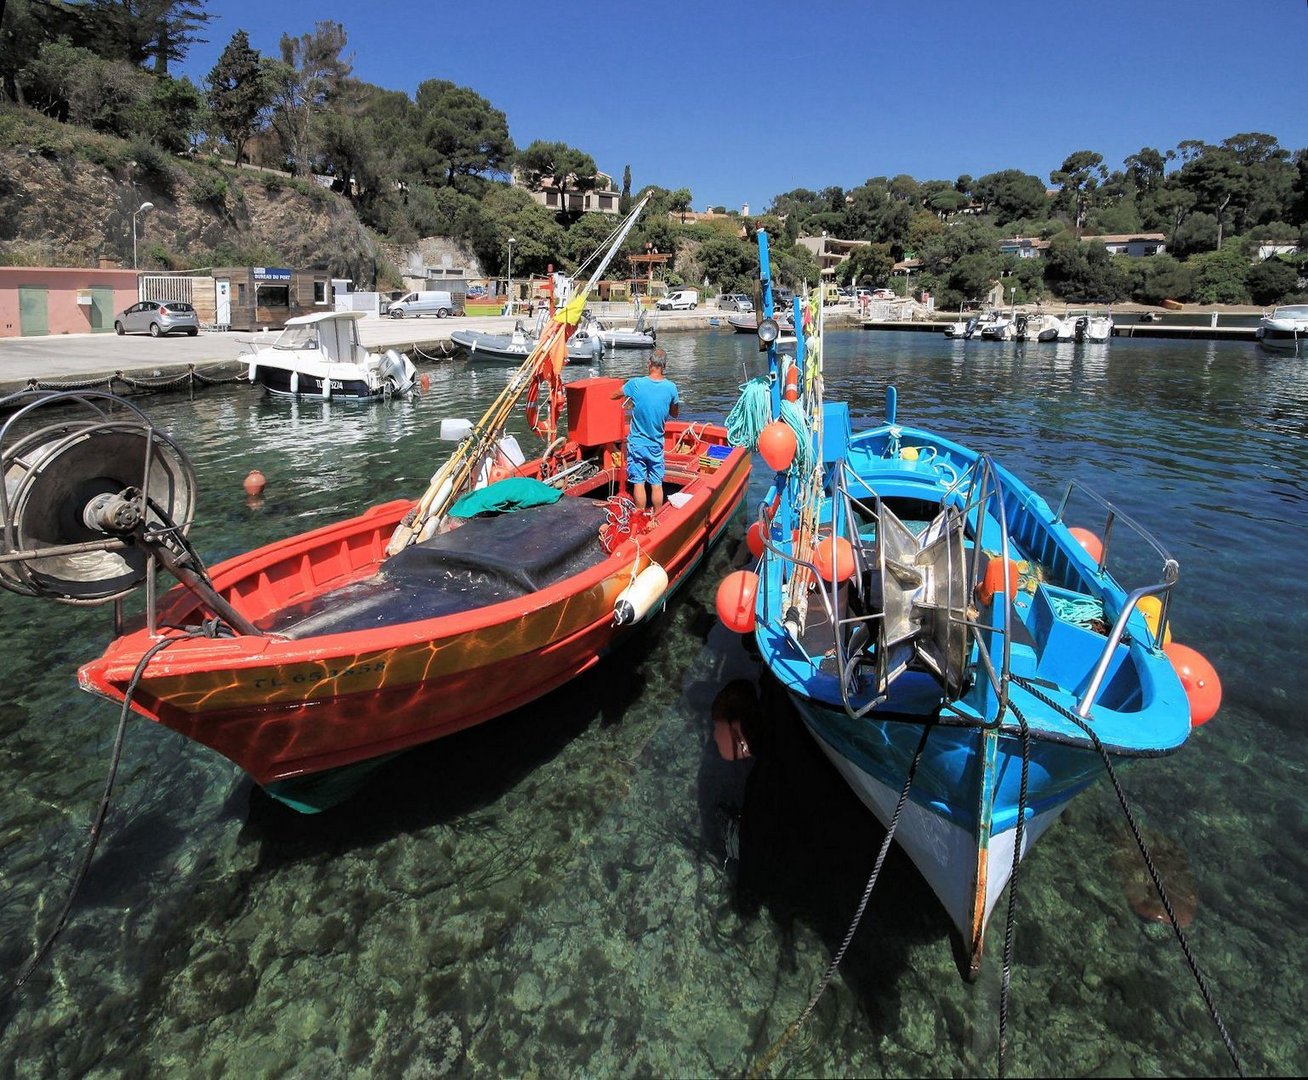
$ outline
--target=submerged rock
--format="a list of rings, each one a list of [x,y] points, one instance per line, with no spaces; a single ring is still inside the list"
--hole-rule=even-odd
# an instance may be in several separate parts
[[[1190,869],[1185,851],[1175,840],[1155,831],[1142,829],[1142,835],[1165,889],[1180,928],[1185,929],[1191,925],[1196,915],[1199,901],[1197,883]],[[1128,828],[1120,826],[1117,831],[1113,861],[1130,908],[1142,920],[1168,925],[1169,920],[1161,899],[1145,864],[1137,843]]]

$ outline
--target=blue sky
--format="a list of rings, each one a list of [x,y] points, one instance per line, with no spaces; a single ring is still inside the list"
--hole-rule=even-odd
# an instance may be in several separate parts
[[[871,176],[906,173],[920,180],[982,175],[1011,166],[1047,179],[1068,155],[1083,148],[1101,153],[1110,169],[1145,145],[1167,151],[1188,138],[1214,143],[1245,130],[1270,133],[1289,149],[1308,147],[1308,6],[1301,0],[1098,0],[1094,3],[1028,0],[899,2],[632,3],[396,2],[209,0],[209,44],[194,46],[182,72],[202,80],[235,30],[246,29],[255,48],[275,55],[281,33],[305,34],[321,19],[337,20],[346,28],[357,78],[411,94],[424,79],[443,78],[471,87],[505,113],[518,147],[539,138],[564,141],[587,152],[618,180],[629,163],[635,188],[650,183],[692,189],[696,209],[719,204],[760,212],[775,195],[796,187],[855,186]]]

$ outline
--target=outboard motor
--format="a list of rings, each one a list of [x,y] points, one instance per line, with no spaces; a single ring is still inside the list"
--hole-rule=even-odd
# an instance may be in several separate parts
[[[408,357],[393,349],[386,351],[378,365],[378,373],[384,384],[390,386],[390,393],[397,395],[404,395],[412,388],[416,375],[416,369]]]
[[[971,339],[975,332],[979,322],[979,317],[974,316],[968,321],[963,334],[964,339]]]
[[[1019,341],[1026,341],[1028,336],[1028,316],[1025,312],[1017,316],[1015,322],[1015,338]]]
[[[1074,340],[1079,343],[1085,341],[1087,333],[1089,320],[1084,316],[1077,319],[1074,325]]]

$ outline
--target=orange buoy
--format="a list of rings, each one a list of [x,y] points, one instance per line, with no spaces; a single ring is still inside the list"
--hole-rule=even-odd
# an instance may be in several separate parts
[[[1078,527],[1072,527],[1069,531],[1073,537],[1090,555],[1097,564],[1102,559],[1103,549],[1102,542],[1098,536],[1090,530]]]
[[[262,493],[266,485],[266,478],[257,468],[248,473],[243,482],[243,486],[247,495],[254,496]]]
[[[784,399],[791,402],[798,401],[798,370],[797,365],[791,364],[786,370],[784,386]]]
[[[1208,660],[1195,649],[1176,642],[1164,644],[1164,650],[1180,679],[1190,703],[1192,728],[1203,725],[1217,712],[1221,701],[1221,684],[1216,671]]]
[[[748,528],[746,536],[746,545],[751,555],[756,558],[762,557],[764,549],[764,536],[761,522],[756,521]]]
[[[991,559],[988,563],[979,588],[979,597],[982,604],[988,604],[996,594],[1005,591],[1005,560],[998,557]],[[1016,560],[1008,559],[1008,594],[1010,598],[1015,596],[1019,586],[1019,565]]]
[[[852,546],[846,538],[842,536],[820,538],[815,545],[812,562],[823,580],[840,582],[849,579],[855,572],[855,562]]]
[[[498,463],[491,466],[488,476],[489,483],[495,483],[512,475],[512,470]]]
[[[794,431],[784,422],[777,420],[766,425],[759,434],[758,443],[759,452],[769,467],[778,472],[787,470],[793,462],[798,446]]]
[[[1143,616],[1157,643],[1159,635],[1159,622],[1162,610],[1162,601],[1155,595],[1149,595],[1141,598],[1137,604],[1137,608]],[[1170,621],[1161,639],[1164,646],[1172,640]]]
[[[431,385],[431,378],[429,373],[423,372],[419,378],[419,385],[422,392],[425,393],[429,392]]]
[[[755,625],[755,603],[759,580],[756,573],[742,570],[727,575],[719,585],[716,596],[716,608],[719,619],[729,629],[738,633],[747,633],[753,630]]]

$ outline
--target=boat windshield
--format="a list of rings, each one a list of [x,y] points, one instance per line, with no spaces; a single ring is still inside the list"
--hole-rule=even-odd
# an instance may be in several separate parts
[[[287,326],[272,347],[281,350],[315,350],[320,348],[317,327],[308,325]]]
[[[1308,319],[1308,305],[1288,305],[1275,308],[1271,318],[1294,319]]]

